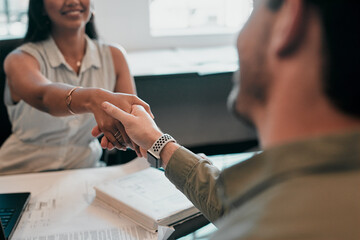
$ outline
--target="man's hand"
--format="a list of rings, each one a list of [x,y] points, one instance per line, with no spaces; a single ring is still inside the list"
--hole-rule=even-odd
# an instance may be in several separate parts
[[[101,103],[106,99],[116,106],[126,111],[127,112],[131,112],[132,106],[135,105],[140,105],[144,107],[149,114],[153,117],[149,105],[134,95],[128,94],[117,93],[103,92],[99,92],[98,97],[92,105],[91,110],[93,113],[97,122],[97,126],[93,129],[92,134],[94,137],[98,137],[101,133],[105,135],[101,138],[101,147],[111,149],[115,147],[122,150],[126,150],[126,147],[129,147],[135,150],[139,157],[141,156],[139,146],[135,144],[130,139],[126,133],[121,123],[117,120],[107,114],[102,107]],[[105,93],[105,97],[103,96]]]
[[[104,111],[111,116],[116,119],[120,121],[124,127],[127,134],[133,142],[141,148],[141,155],[146,157],[146,152],[161,135],[162,137],[162,132],[161,132],[152,118],[146,110],[142,106],[138,105],[132,105],[131,109],[130,114],[108,102],[104,102],[102,105]],[[97,126],[96,126],[91,133],[95,136],[101,133]]]

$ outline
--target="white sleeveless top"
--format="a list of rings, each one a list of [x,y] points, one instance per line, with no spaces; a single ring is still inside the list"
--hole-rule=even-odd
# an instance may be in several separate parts
[[[96,122],[92,114],[82,114],[64,117],[54,117],[31,106],[22,100],[14,105],[12,101],[8,87],[6,84],[4,97],[12,127],[12,135],[5,141],[0,150],[0,174],[8,174],[54,170],[62,169],[83,168],[96,166],[102,154],[102,150],[97,139],[90,134]],[[113,61],[109,46],[87,37],[87,47],[79,75],[69,66],[51,36],[48,40],[37,43],[29,43],[22,45],[19,49],[33,56],[39,63],[41,73],[50,81],[69,84],[76,86],[104,88],[111,91],[115,90],[116,79]]]

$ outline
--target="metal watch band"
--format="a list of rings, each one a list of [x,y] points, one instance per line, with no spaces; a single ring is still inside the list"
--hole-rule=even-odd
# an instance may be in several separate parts
[[[173,137],[168,134],[164,134],[159,138],[157,139],[150,149],[148,149],[148,152],[153,156],[158,159],[160,159],[160,153],[161,151],[167,143],[171,142],[175,142],[176,144],[176,140]]]

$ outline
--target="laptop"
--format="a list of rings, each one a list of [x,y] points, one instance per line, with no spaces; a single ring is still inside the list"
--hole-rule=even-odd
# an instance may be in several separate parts
[[[21,193],[1,193],[0,196],[0,240],[10,240],[12,235],[13,234],[18,223],[29,201],[30,197],[30,192],[23,192]]]

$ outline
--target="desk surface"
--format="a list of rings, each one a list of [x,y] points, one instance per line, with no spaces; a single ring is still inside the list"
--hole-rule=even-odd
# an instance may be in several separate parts
[[[12,192],[29,191],[32,193],[29,205],[26,209],[13,236],[12,240],[45,239],[124,239],[128,240],[133,239],[157,239],[157,234],[150,233],[135,224],[121,215],[116,211],[105,206],[95,199],[95,193],[93,186],[101,182],[120,177],[140,170],[149,166],[145,159],[140,159],[121,166],[76,170],[17,175],[0,177],[0,186],[1,192]],[[98,238],[90,238],[90,236],[95,236]]]
[[[149,165],[145,159],[137,159],[127,164],[118,166],[76,170],[16,175],[0,177],[0,192],[11,192],[30,191],[32,194],[30,202],[16,230],[12,240],[45,239],[124,239],[128,240],[133,239],[157,239],[159,235],[148,232],[135,224],[115,210],[103,205],[95,199],[95,193],[93,186],[101,182],[113,179],[147,168]],[[211,157],[211,160],[221,169],[248,158],[254,154],[250,153],[248,154],[240,154],[222,155]],[[162,234],[160,231],[159,238],[162,239]]]

